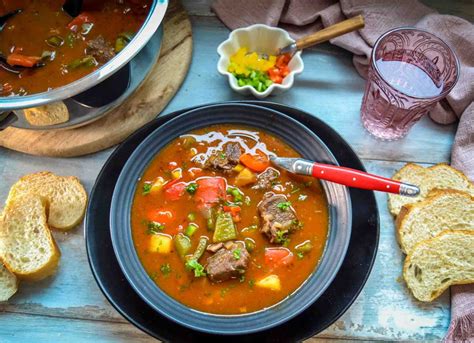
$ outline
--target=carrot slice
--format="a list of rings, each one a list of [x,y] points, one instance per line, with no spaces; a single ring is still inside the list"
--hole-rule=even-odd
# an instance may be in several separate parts
[[[240,162],[250,169],[257,172],[261,172],[265,170],[270,164],[270,162],[267,155],[261,151],[257,149],[257,154],[253,155],[248,153],[242,154],[240,157]]]
[[[39,62],[41,61],[41,57],[33,56],[26,56],[21,54],[13,53],[7,57],[7,63],[12,66],[33,67]]]

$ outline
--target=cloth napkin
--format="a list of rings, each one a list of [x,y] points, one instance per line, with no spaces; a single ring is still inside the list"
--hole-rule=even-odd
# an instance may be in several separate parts
[[[460,77],[456,85],[444,100],[440,101],[430,113],[430,117],[436,122],[442,124],[459,123],[452,150],[451,163],[454,167],[461,170],[474,182],[474,60],[472,53],[474,49],[474,25],[463,19],[449,15],[443,15],[415,0],[241,0],[215,0],[211,8],[230,30],[258,23],[285,28],[295,39],[359,14],[364,16],[366,24],[364,29],[332,39],[331,43],[352,52],[354,65],[362,77],[366,76],[372,47],[379,36],[393,28],[405,26],[410,26],[424,29],[437,35],[450,45],[455,51],[460,61],[461,68]],[[451,286],[452,301],[451,312],[451,323],[446,338],[448,342],[474,340],[474,285]]]

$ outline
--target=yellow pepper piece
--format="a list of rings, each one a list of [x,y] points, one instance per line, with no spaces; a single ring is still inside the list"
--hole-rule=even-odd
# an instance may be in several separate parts
[[[230,57],[230,62],[228,67],[228,71],[235,74],[241,74],[247,76],[254,70],[262,72],[265,72],[274,66],[276,62],[276,56],[272,55],[268,56],[268,59],[263,58],[255,52],[249,53],[247,48],[243,47],[238,50],[235,54]]]

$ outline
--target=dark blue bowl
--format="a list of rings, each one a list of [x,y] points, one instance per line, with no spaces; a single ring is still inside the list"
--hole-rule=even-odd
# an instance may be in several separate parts
[[[175,138],[192,130],[216,124],[239,124],[249,126],[269,132],[280,138],[308,159],[338,165],[337,161],[329,150],[319,138],[303,125],[282,113],[258,106],[239,104],[227,104],[204,107],[187,112],[169,121],[150,134],[137,148],[127,161],[119,177],[113,195],[110,216],[112,244],[119,264],[129,282],[138,294],[155,310],[180,324],[196,330],[217,334],[244,334],[268,329],[289,320],[303,311],[322,295],[336,275],[344,259],[350,238],[352,213],[349,193],[346,187],[332,183],[322,181],[329,208],[329,230],[327,242],[321,261],[315,270],[303,284],[291,295],[274,306],[253,313],[237,315],[217,315],[194,310],[176,301],[160,289],[149,277],[143,267],[136,253],[131,232],[131,209],[137,181],[157,153]]]

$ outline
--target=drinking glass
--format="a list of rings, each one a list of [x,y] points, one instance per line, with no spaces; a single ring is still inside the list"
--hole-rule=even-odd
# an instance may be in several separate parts
[[[459,77],[459,62],[453,50],[439,38],[428,32],[413,28],[396,28],[382,35],[375,44],[371,56],[366,87],[361,109],[361,119],[364,126],[372,135],[383,140],[396,140],[406,135],[408,131],[420,118],[431,110],[437,102],[445,97],[455,85]]]

